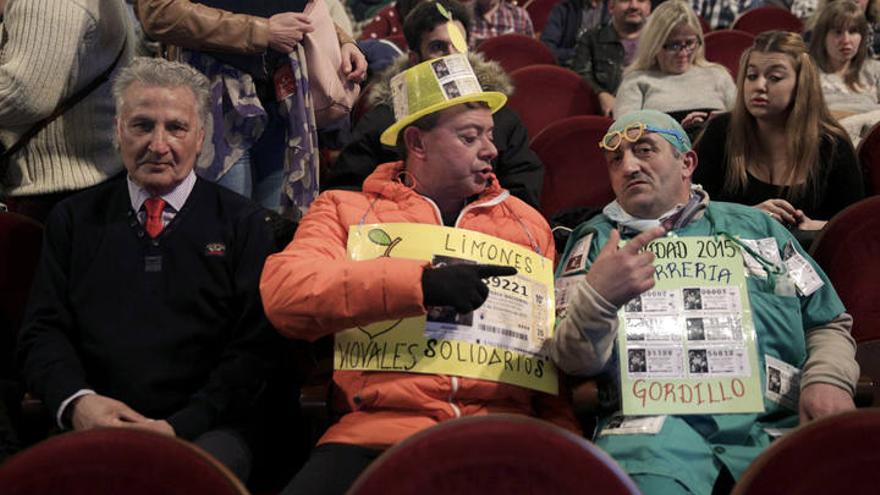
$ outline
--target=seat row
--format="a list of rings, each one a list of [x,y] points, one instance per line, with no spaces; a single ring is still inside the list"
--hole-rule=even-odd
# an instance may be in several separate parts
[[[455,493],[462,495],[494,493],[547,494],[570,493],[600,493],[606,495],[638,495],[636,485],[614,460],[584,439],[551,424],[524,416],[493,415],[448,421],[417,434],[388,450],[362,474],[348,493],[356,495],[405,495],[425,493]],[[243,495],[249,492],[225,467],[198,448],[178,439],[134,429],[98,429],[59,435],[15,457],[0,468],[0,491],[6,495],[81,494],[186,494]],[[750,466],[733,489],[733,495],[760,495],[784,492],[806,495],[840,492],[850,495],[874,494],[880,486],[880,449],[876,448],[880,432],[880,409],[862,409],[817,420],[797,429],[774,442]]]

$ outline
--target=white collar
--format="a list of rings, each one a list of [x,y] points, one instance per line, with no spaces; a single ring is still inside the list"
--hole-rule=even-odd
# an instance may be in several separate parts
[[[191,171],[188,176],[171,191],[161,196],[164,201],[176,211],[180,211],[186,202],[196,182],[196,176],[194,171]],[[126,177],[132,209],[136,212],[139,212],[144,202],[153,195],[132,180],[130,176]]]

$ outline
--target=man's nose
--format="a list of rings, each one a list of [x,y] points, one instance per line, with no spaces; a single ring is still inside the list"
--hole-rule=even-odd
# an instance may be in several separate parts
[[[490,162],[496,158],[498,153],[497,149],[492,140],[486,135],[483,139],[483,145],[480,151],[479,158],[484,161]]]
[[[636,158],[631,149],[625,149],[622,154],[620,167],[622,172],[626,175],[631,175],[640,171],[641,167],[640,161]]]
[[[167,153],[169,149],[167,132],[163,129],[156,127],[153,131],[150,137],[149,148],[150,151],[157,154],[163,154]]]

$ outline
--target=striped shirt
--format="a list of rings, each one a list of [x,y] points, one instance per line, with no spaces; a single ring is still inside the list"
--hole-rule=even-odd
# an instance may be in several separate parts
[[[481,12],[479,5],[475,3],[475,18],[473,27],[471,31],[471,43],[475,47],[481,42],[487,39],[510,33],[515,33],[533,37],[535,33],[532,22],[527,11],[521,7],[512,4],[505,0],[501,0],[497,7],[486,13]]]

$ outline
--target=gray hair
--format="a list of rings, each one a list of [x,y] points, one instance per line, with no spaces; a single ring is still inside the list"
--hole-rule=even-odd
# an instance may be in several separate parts
[[[169,61],[161,58],[135,57],[128,66],[122,69],[114,79],[112,90],[118,118],[124,103],[124,96],[127,89],[133,84],[137,82],[147,86],[170,88],[187,87],[192,91],[196,103],[197,111],[202,127],[206,126],[209,108],[209,81],[203,74],[187,64]]]

